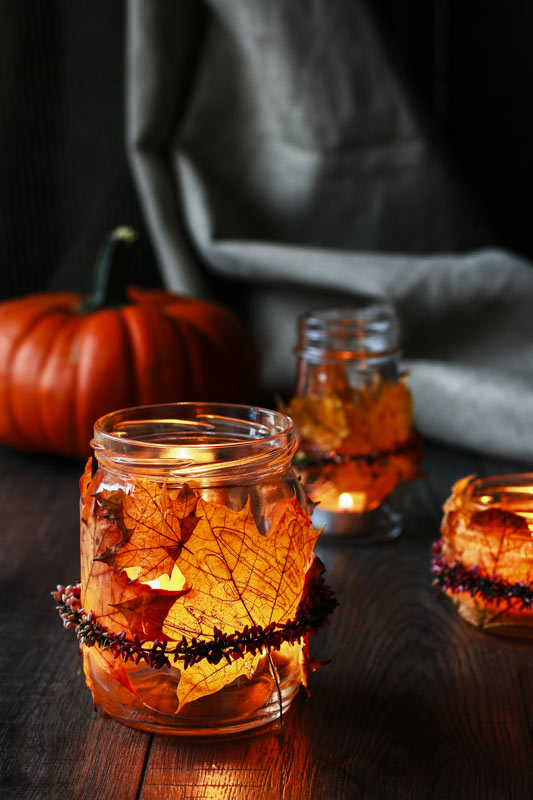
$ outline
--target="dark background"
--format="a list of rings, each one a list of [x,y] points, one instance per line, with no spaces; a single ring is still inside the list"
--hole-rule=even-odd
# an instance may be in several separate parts
[[[113,225],[128,223],[145,232],[133,266],[132,282],[157,286],[161,282],[143,224],[124,150],[124,6],[122,0],[86,0],[74,3],[68,0],[0,0],[0,147],[2,166],[0,185],[0,244],[1,248],[0,299],[45,289],[88,289],[90,269],[102,236]],[[529,0],[511,0],[504,4],[495,0],[374,0],[373,5],[396,62],[411,83],[412,89],[442,137],[493,232],[495,241],[517,252],[533,256],[533,244],[529,235],[533,168],[530,155],[533,67],[530,42],[533,31],[533,6]]]

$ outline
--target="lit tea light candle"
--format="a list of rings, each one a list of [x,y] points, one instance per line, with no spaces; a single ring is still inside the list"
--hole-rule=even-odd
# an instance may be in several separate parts
[[[380,520],[382,516],[382,509],[379,513],[367,512],[367,496],[365,492],[359,491],[347,491],[339,493],[332,484],[325,484],[315,496],[319,504],[313,512],[312,520],[315,527],[324,529],[324,534],[337,535],[348,535],[356,537],[359,542],[375,541],[379,533]],[[397,520],[387,520],[387,533],[382,538],[391,538],[390,533],[391,528],[390,524],[396,522],[398,535],[401,530],[401,521],[399,515]]]
[[[533,633],[533,474],[520,474],[479,479],[472,475],[457,482],[444,506],[444,515],[441,528],[441,539],[434,544],[432,569],[435,576],[435,584],[450,597],[465,620],[479,627],[495,629],[516,634]]]
[[[342,492],[338,499],[338,508],[342,511],[355,512],[360,513],[365,510],[366,496],[365,492]]]

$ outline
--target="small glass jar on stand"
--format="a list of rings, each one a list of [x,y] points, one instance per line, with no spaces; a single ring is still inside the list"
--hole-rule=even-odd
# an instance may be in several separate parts
[[[291,465],[297,439],[291,421],[281,413],[253,407],[202,403],[179,403],[171,405],[128,409],[109,414],[96,422],[93,444],[99,467],[93,476],[89,463],[81,482],[81,586],[56,593],[60,602],[67,604],[66,625],[75,624],[83,651],[85,676],[96,703],[117,720],[136,728],[170,734],[201,735],[236,733],[277,721],[287,709],[313,666],[308,656],[307,637],[336,604],[321,577],[321,565],[312,553],[318,534],[311,526],[306,499]]]
[[[367,304],[352,308],[311,311],[299,319],[298,370],[295,394],[286,409],[297,427],[300,440],[295,465],[310,499],[318,504],[313,515],[313,524],[329,534],[347,535],[362,543],[393,539],[401,533],[404,485],[417,476],[421,450],[420,438],[413,430],[413,400],[405,378],[399,366],[398,322],[393,308],[387,305]]]

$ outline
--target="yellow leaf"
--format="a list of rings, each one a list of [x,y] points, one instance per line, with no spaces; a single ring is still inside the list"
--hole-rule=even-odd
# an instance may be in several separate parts
[[[144,581],[153,580],[164,574],[170,576],[180,554],[197,522],[194,512],[197,504],[197,495],[186,485],[178,492],[169,493],[165,485],[160,488],[156,482],[141,479],[135,482],[135,490],[131,493],[101,491],[96,495],[97,499],[108,512],[110,519],[123,531],[123,540],[116,546],[101,554],[98,558],[109,565],[123,569],[139,567],[137,579]]]
[[[224,686],[232,682],[240,676],[245,676],[249,679],[253,676],[261,655],[247,654],[242,658],[228,664],[225,658],[215,665],[209,664],[205,659],[182,671],[177,691],[179,704],[178,713],[185,703],[189,703],[204,696],[217,692]]]
[[[277,525],[265,537],[259,533],[252,514],[249,500],[241,511],[236,512],[223,505],[215,504],[199,499],[196,511],[198,522],[179,558],[179,567],[191,589],[173,605],[168,614],[163,632],[169,639],[179,639],[183,634],[187,637],[212,638],[214,626],[229,634],[256,625],[264,627],[272,623],[283,623],[294,616],[303,593],[306,570],[318,535],[295,499],[288,501]],[[178,689],[179,703],[190,702],[192,684],[197,678],[202,679],[194,691],[194,698],[215,692],[241,675],[250,674],[249,659],[239,659],[231,665],[220,662],[217,666],[202,662],[190,678],[185,674],[183,687]]]
[[[296,396],[292,398],[287,408],[287,412],[293,420],[304,442],[325,450],[335,450],[350,431],[347,422],[344,403],[339,397],[334,394],[329,393],[322,396]]]

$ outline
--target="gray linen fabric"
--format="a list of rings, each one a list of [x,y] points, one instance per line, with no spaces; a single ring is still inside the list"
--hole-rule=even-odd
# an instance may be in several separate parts
[[[137,186],[165,280],[170,288],[192,294],[208,292],[210,274],[242,283],[249,318],[262,352],[264,386],[289,391],[293,380],[296,315],[311,307],[354,302],[359,297],[374,297],[394,302],[399,312],[420,430],[434,438],[491,453],[529,459],[533,451],[533,432],[528,424],[533,412],[533,272],[525,261],[492,246],[468,196],[411,99],[366,3],[354,0],[128,0],[127,121],[129,151]]]

